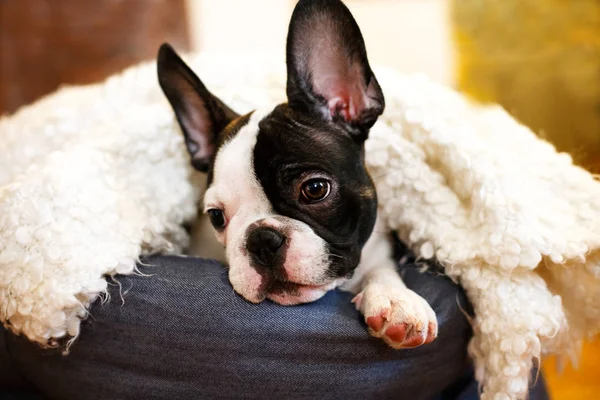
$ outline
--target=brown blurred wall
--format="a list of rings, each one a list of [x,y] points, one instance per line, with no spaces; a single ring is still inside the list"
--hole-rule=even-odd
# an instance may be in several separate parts
[[[0,0],[0,115],[14,112],[19,106],[29,103],[54,90],[63,83],[74,84],[93,83],[140,61],[154,58],[161,42],[170,42],[179,50],[189,50],[189,39],[185,4],[185,0]]]

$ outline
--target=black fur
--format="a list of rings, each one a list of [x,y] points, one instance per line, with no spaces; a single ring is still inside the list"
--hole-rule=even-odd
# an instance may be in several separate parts
[[[259,131],[253,159],[255,173],[276,213],[304,222],[329,244],[331,256],[330,276],[335,277],[348,276],[358,265],[362,248],[372,231],[376,219],[377,203],[374,186],[365,168],[362,155],[363,147],[354,141],[349,134],[335,124],[324,124],[322,120],[315,119],[284,104],[279,106],[259,123]],[[307,174],[316,174],[329,180],[332,185],[331,195],[322,202],[307,204],[299,200],[299,190]]]

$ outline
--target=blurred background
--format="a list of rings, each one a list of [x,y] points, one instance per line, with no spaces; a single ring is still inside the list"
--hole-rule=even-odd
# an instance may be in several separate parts
[[[579,164],[600,173],[600,1],[593,0],[346,0],[363,31],[372,63],[392,66],[406,72],[423,72],[439,82],[454,86],[481,102],[498,102],[537,133],[553,142],[561,150],[571,152]],[[0,0],[0,113],[9,113],[66,83],[88,83],[97,81],[139,61],[153,58],[160,43],[167,40],[180,50],[253,50],[283,52],[287,26],[296,0]]]
[[[600,173],[600,0],[345,0],[364,33],[371,64],[385,64],[409,73],[422,72],[439,82],[452,86],[483,103],[497,102],[541,136],[553,142],[560,150],[570,152],[578,164]],[[0,114],[10,113],[65,84],[94,83],[137,62],[154,58],[159,44],[167,40],[179,50],[245,50],[273,51],[281,54],[283,63],[285,36],[295,0],[0,0]],[[560,376],[555,375],[554,360],[545,360],[544,368],[554,399],[600,399],[600,381],[597,376],[600,365],[600,345],[587,344],[579,372],[568,369]]]

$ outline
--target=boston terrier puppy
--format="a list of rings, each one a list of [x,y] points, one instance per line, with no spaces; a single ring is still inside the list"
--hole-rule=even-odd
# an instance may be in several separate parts
[[[353,301],[362,313],[372,335],[383,338],[393,348],[411,348],[431,342],[437,337],[437,316],[425,300],[406,287],[398,274],[392,256],[391,235],[377,219],[377,200],[375,188],[365,166],[365,144],[370,129],[384,110],[384,96],[368,62],[365,46],[360,30],[349,10],[339,0],[300,0],[292,15],[287,41],[287,102],[266,110],[259,110],[240,116],[212,94],[169,45],[163,44],[159,50],[157,67],[159,82],[174,111],[184,136],[193,167],[207,174],[207,189],[204,195],[204,209],[224,250],[229,269],[229,279],[235,291],[253,304],[268,299],[283,305],[290,305],[317,300],[330,290],[339,287],[357,293]]]

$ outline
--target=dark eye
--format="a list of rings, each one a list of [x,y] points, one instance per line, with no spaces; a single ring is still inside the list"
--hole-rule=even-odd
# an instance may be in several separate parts
[[[312,179],[304,183],[301,190],[301,194],[302,198],[305,202],[312,203],[318,202],[323,200],[329,195],[331,190],[331,186],[329,182],[325,180],[321,179]]]
[[[222,210],[218,209],[209,209],[207,212],[209,216],[211,223],[215,229],[220,230],[221,230],[225,227],[226,223],[224,214]]]

